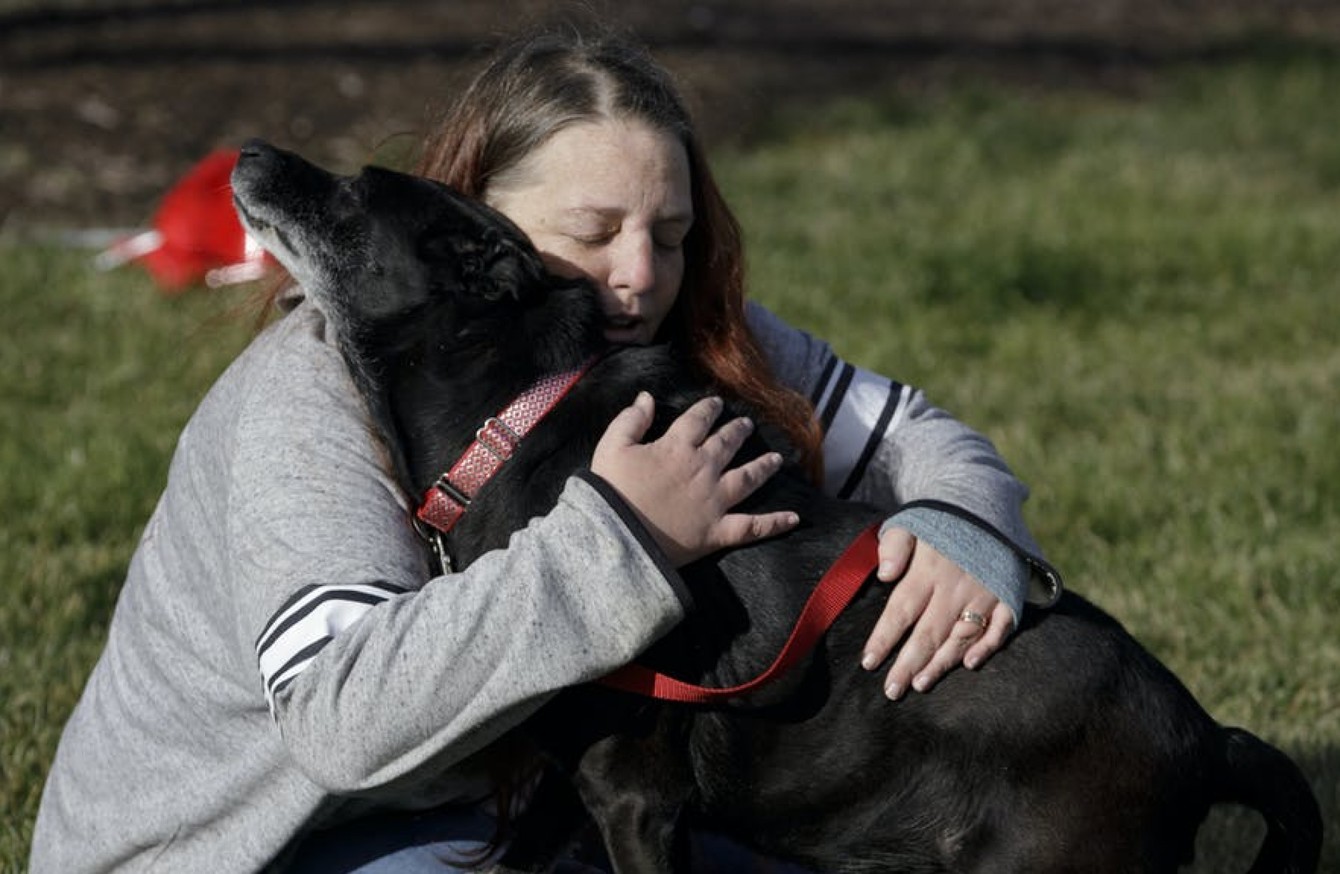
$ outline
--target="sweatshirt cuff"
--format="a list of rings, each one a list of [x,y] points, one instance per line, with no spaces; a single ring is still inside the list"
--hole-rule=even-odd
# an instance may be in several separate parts
[[[897,512],[882,524],[880,534],[892,527],[903,527],[918,539],[923,540],[970,574],[1011,610],[1016,630],[1020,624],[1032,570],[1028,563],[1009,545],[971,521],[950,512],[925,506],[912,506]]]
[[[595,489],[617,515],[660,572],[680,602],[686,614],[691,611],[694,603],[690,591],[675,567],[657,544],[637,515],[615,488],[600,476],[586,469],[577,472],[575,476]]]

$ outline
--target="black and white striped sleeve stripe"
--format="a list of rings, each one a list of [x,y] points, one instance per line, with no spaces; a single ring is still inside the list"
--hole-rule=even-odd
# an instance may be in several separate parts
[[[835,358],[829,361],[811,398],[825,436],[823,444],[826,490],[844,499],[854,492],[881,443],[902,421],[912,393],[910,388]]]
[[[256,642],[256,650],[267,703],[273,713],[275,695],[305,669],[324,646],[338,634],[358,621],[370,608],[406,590],[389,584],[377,582],[357,585],[310,585],[299,590],[270,619]]]

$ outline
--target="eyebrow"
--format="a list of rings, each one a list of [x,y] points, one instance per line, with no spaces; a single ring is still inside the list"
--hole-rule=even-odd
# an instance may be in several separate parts
[[[577,217],[593,216],[602,220],[619,219],[624,215],[623,211],[617,208],[609,208],[593,206],[579,206],[565,209],[562,214]],[[693,212],[675,213],[655,217],[654,224],[686,223],[691,224],[694,220]]]

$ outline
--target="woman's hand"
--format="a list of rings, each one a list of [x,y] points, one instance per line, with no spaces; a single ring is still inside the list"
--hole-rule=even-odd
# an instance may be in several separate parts
[[[974,670],[1002,646],[1013,624],[1012,612],[973,577],[929,545],[902,528],[891,527],[880,537],[878,578],[886,583],[896,581],[884,610],[866,644],[861,665],[871,671],[882,665],[899,641],[906,639],[889,670],[884,684],[888,698],[898,700],[909,687],[921,692],[928,691],[943,675],[960,664]]]
[[[724,405],[718,397],[701,400],[682,414],[658,440],[644,444],[640,442],[653,421],[654,401],[645,391],[613,420],[594,451],[591,469],[619,492],[675,567],[682,566],[719,549],[744,544],[786,532],[799,522],[796,513],[782,512],[753,515],[728,512],[781,468],[781,455],[772,452],[731,470],[725,469],[754,428],[749,419],[737,418],[712,431]]]

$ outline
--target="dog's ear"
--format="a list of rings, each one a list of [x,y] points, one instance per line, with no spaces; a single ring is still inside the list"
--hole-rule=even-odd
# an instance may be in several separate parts
[[[476,281],[487,288],[487,292],[494,300],[511,299],[523,304],[530,304],[546,287],[544,266],[540,257],[528,241],[505,231],[491,229],[485,236],[483,242],[484,251]]]
[[[527,304],[545,287],[543,262],[528,242],[505,230],[491,227],[464,232],[456,227],[449,229],[437,229],[425,235],[420,246],[420,256],[430,263],[440,265],[451,272],[458,281],[456,292],[463,300],[484,304],[511,301]]]

